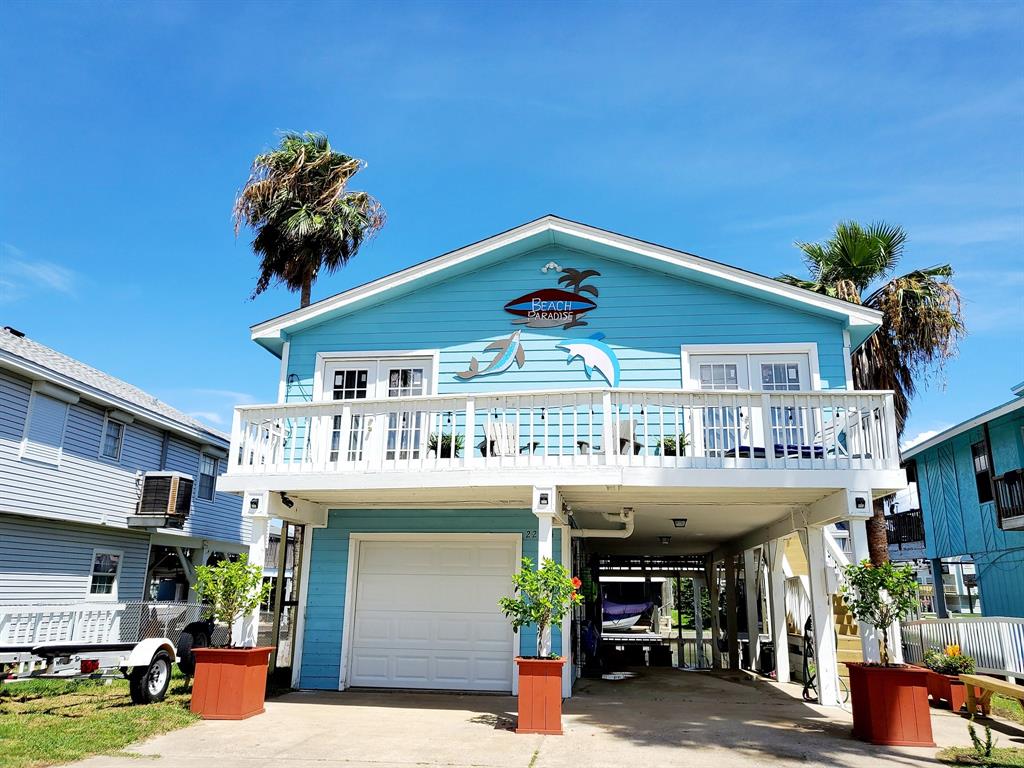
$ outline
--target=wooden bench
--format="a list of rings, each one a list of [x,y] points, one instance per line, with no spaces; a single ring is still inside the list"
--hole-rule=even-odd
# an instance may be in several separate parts
[[[989,716],[991,707],[990,703],[993,692],[1019,701],[1024,707],[1024,686],[1010,683],[987,675],[976,675],[960,674],[959,679],[965,684],[967,712],[972,713],[976,711],[976,707],[979,703],[984,715]],[[980,697],[976,697],[976,688],[982,691]]]

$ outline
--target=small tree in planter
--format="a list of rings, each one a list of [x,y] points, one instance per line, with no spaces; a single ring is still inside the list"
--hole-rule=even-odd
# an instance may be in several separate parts
[[[918,585],[911,565],[895,566],[890,561],[876,567],[866,560],[859,564],[851,564],[844,569],[847,582],[840,588],[843,599],[856,619],[875,628],[879,639],[880,664],[847,663],[850,675],[855,737],[877,744],[913,746],[934,746],[932,735],[928,702],[927,670],[909,665],[889,664],[888,631],[897,622],[912,614],[917,605]],[[890,705],[899,706],[901,716],[892,716]]]
[[[688,439],[687,435],[680,433],[678,437],[670,436],[663,437],[659,442],[659,448],[661,456],[685,456],[688,445]]]
[[[268,657],[273,649],[268,647],[237,647],[244,639],[235,637],[235,626],[239,620],[257,610],[269,595],[270,583],[263,583],[261,567],[248,564],[248,557],[244,555],[235,560],[222,560],[214,566],[200,566],[196,568],[196,590],[201,599],[208,603],[213,618],[228,625],[230,634],[228,648],[194,648],[196,672],[193,684],[191,710],[207,719],[242,719],[264,712]]]
[[[566,568],[547,558],[543,560],[539,569],[534,569],[532,560],[523,557],[521,570],[513,576],[514,597],[504,597],[499,600],[499,607],[510,620],[515,633],[524,627],[537,626],[537,657],[517,657],[516,662],[519,669],[518,733],[536,733],[561,734],[561,674],[565,659],[551,653],[549,629],[563,619],[571,606],[582,601],[578,591],[581,585],[580,579],[570,576]]]

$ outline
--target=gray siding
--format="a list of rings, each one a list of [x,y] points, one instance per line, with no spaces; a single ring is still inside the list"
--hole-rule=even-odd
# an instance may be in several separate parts
[[[118,600],[142,600],[149,555],[150,535],[103,527],[70,525],[63,522],[0,514],[0,602],[15,603],[64,602],[87,599],[94,548],[118,550],[123,553],[117,593]]]
[[[59,467],[21,460],[19,454],[31,389],[31,381],[6,372],[0,372],[0,513],[15,513],[61,520],[71,523],[89,524],[126,529],[128,515],[133,514],[137,499],[137,472],[159,471],[163,432],[137,421],[126,426],[121,456],[118,462],[98,458],[104,417],[104,409],[84,401],[71,406],[63,441],[63,455]],[[213,502],[196,499],[184,532],[204,537],[247,544],[249,533],[248,523],[241,518],[241,499],[236,496],[217,493]],[[197,477],[200,447],[174,437],[169,444],[166,469],[180,471]]]

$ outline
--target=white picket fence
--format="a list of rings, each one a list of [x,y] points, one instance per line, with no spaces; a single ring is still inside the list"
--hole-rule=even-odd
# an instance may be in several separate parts
[[[1024,618],[994,617],[972,619],[932,619],[906,622],[902,628],[903,645],[906,661],[913,663],[923,663],[924,653],[931,649],[942,650],[948,645],[955,644],[960,646],[961,652],[975,659],[977,672],[1013,678],[1024,678]]]

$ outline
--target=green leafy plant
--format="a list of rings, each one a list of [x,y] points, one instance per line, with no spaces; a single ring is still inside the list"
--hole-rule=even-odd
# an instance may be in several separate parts
[[[234,626],[239,619],[255,611],[268,597],[272,584],[263,581],[261,566],[249,565],[247,555],[242,554],[235,560],[222,560],[213,566],[197,566],[195,589],[201,600],[209,604],[209,609],[214,619],[227,625],[229,629],[229,647],[235,647]]]
[[[689,443],[687,435],[680,433],[678,437],[670,436],[666,436],[659,441],[660,451],[662,456],[684,456]]]
[[[428,439],[427,447],[428,451],[433,451],[438,458],[447,458],[458,457],[464,446],[464,437],[462,434],[442,433],[440,436],[436,433],[431,433]],[[453,452],[453,443],[454,445],[454,455]]]
[[[988,758],[992,757],[995,746],[995,741],[989,726],[984,726],[985,736],[984,742],[978,737],[974,724],[972,715],[967,726],[974,750],[979,757]]]
[[[522,627],[537,626],[538,658],[558,658],[550,651],[548,630],[563,619],[572,604],[578,604],[581,600],[578,590],[582,583],[578,578],[570,576],[566,568],[548,558],[543,559],[540,569],[534,569],[531,558],[523,558],[521,570],[513,576],[515,597],[502,597],[498,604],[503,613],[510,619],[515,633]]]
[[[869,624],[878,630],[880,657],[882,666],[889,666],[887,632],[894,623],[911,615],[916,608],[918,599],[918,586],[912,565],[896,566],[889,562],[876,566],[867,560],[846,566],[844,571],[847,582],[840,587],[843,599],[857,620]]]
[[[975,661],[972,657],[962,654],[958,645],[949,645],[942,651],[935,649],[931,649],[925,653],[923,661],[926,667],[938,673],[948,675],[972,674],[975,670]]]

